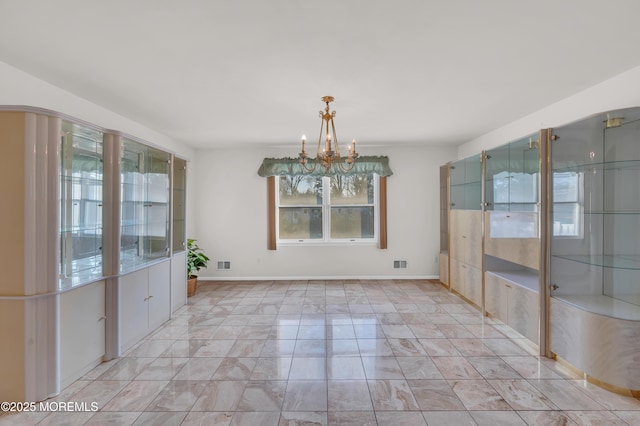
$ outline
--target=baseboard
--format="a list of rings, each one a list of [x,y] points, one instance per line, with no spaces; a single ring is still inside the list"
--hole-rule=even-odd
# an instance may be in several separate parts
[[[298,281],[302,280],[306,281],[323,280],[418,280],[437,279],[440,277],[434,275],[432,276],[428,275],[426,276],[356,276],[358,277],[350,276],[295,276],[261,277],[257,276],[245,277],[231,276],[233,277],[213,276],[199,276],[198,281]]]

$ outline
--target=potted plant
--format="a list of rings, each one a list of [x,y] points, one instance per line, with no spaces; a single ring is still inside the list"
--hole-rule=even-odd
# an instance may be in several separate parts
[[[210,259],[198,246],[195,239],[188,239],[187,242],[187,296],[190,297],[195,294],[197,286],[197,273],[202,267],[206,267]]]

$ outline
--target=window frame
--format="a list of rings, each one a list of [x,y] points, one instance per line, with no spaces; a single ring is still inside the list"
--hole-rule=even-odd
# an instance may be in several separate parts
[[[280,180],[278,175],[273,180],[274,189],[273,196],[275,229],[274,228],[275,246],[320,246],[343,245],[380,245],[381,239],[381,181],[383,180],[377,173],[371,173],[373,180],[373,203],[359,204],[331,203],[331,176],[321,176],[322,182],[322,204],[312,205],[283,205],[282,208],[294,208],[299,207],[320,208],[322,212],[322,238],[284,239],[280,239],[280,229],[279,225],[280,209],[279,184]],[[331,238],[331,214],[333,208],[343,208],[347,207],[373,207],[374,221],[373,238]]]

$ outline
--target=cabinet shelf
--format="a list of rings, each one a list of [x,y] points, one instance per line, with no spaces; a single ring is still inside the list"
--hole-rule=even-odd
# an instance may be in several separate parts
[[[640,270],[640,255],[564,255],[554,254],[552,257],[576,262],[589,265],[617,269]]]
[[[623,170],[628,171],[640,171],[640,160],[623,160],[619,161],[602,162],[583,164],[576,164],[553,168],[553,173],[574,172],[584,172],[613,171],[611,170],[619,171]]]

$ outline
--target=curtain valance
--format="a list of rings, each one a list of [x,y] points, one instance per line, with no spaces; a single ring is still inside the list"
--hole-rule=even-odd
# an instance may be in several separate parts
[[[382,177],[391,176],[393,173],[389,166],[389,159],[385,156],[360,156],[357,160],[353,168],[345,174],[334,165],[327,174],[324,172],[324,168],[319,164],[315,171],[310,175],[323,176],[332,176],[342,174],[350,175],[355,174],[368,174],[375,173]],[[258,175],[262,177],[288,175],[296,175],[309,174],[299,162],[298,158],[265,158],[258,171]],[[312,168],[315,159],[308,158],[308,166]]]

